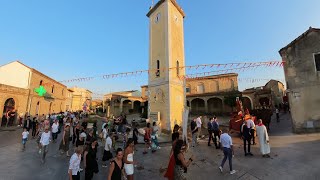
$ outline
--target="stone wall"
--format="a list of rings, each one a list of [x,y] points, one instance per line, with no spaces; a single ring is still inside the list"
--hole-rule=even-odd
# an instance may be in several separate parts
[[[186,81],[186,88],[187,86],[190,90],[190,92],[187,92],[187,96],[189,94],[200,94],[207,93],[226,92],[238,90],[238,85],[237,74],[229,74],[231,75],[227,75],[215,76],[211,78],[203,77],[198,78],[200,79],[191,79]],[[199,92],[198,90],[198,86],[202,86],[203,84],[204,90],[203,92]]]
[[[293,131],[297,133],[320,131],[320,112],[319,108],[320,102],[320,72],[316,70],[315,66],[314,53],[320,53],[320,30],[313,30],[311,29],[304,33],[301,38],[289,46],[279,51],[282,58],[285,63],[284,68],[288,91],[289,101],[293,123]]]
[[[27,89],[19,88],[2,84],[0,84],[0,125],[1,123],[3,114],[4,106],[5,103],[7,99],[12,98],[15,102],[15,108],[18,116],[19,115],[24,115],[24,114],[27,110],[27,103],[29,90]]]

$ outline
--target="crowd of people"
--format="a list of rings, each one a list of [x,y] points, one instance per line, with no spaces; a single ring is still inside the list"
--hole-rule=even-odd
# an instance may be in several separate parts
[[[253,121],[251,116],[248,114],[243,117],[243,123],[240,129],[240,138],[243,140],[244,156],[254,156],[251,152],[251,145],[256,145],[256,141],[255,137],[258,136],[260,150],[262,157],[266,158],[270,158],[270,151],[269,138],[267,128],[263,123],[264,122],[260,119],[256,122]],[[230,129],[226,128],[220,128],[217,117],[213,116],[215,117],[210,118],[207,124],[208,138],[208,146],[212,146],[211,145],[212,140],[216,149],[220,149],[223,151],[224,157],[219,167],[222,174],[223,170],[223,167],[227,159],[229,162],[230,174],[236,173],[232,166],[232,159],[234,156],[234,150],[232,141],[232,137],[228,134]],[[176,167],[174,172],[171,176],[167,175],[172,171],[167,170],[166,176],[169,179],[179,180],[183,180],[187,179],[186,169],[190,164],[194,157],[190,157],[189,161],[184,161],[182,157],[178,157],[177,154],[170,161],[168,168],[175,165]],[[190,128],[192,136],[191,145],[194,148],[199,145],[198,141],[202,134],[201,130],[202,122],[202,117],[200,116],[191,120]],[[179,127],[178,125],[172,134],[174,144],[176,138],[180,136],[175,132]],[[182,151],[186,150],[185,143],[182,147]],[[183,168],[184,168],[184,173],[181,173]],[[175,149],[175,143],[172,148]]]
[[[70,180],[76,180],[80,179],[80,172],[84,171],[86,180],[92,179],[94,175],[99,172],[98,158],[99,152],[99,146],[103,148],[101,152],[102,168],[109,168],[108,180],[119,180],[124,176],[129,180],[134,179],[134,170],[137,164],[133,157],[137,150],[135,146],[138,142],[138,136],[142,136],[145,144],[142,154],[147,154],[149,149],[153,154],[160,148],[158,140],[158,136],[159,128],[156,122],[146,124],[146,126],[141,133],[141,127],[138,131],[138,124],[133,121],[129,126],[125,116],[122,116],[105,121],[98,132],[96,121],[92,127],[88,128],[88,122],[84,115],[80,116],[80,113],[73,113],[67,112],[52,115],[31,117],[27,117],[23,124],[24,130],[22,134],[22,149],[25,150],[30,130],[32,131],[32,138],[37,141],[42,164],[46,162],[46,157],[50,143],[57,143],[57,139],[61,139],[59,149],[60,153],[65,155],[70,158],[69,168],[68,172]],[[192,163],[195,157],[186,158],[185,153],[188,148],[187,142],[180,137],[179,129],[182,128],[175,124],[172,134],[172,147],[167,171],[165,177],[171,180],[183,180],[188,179],[187,169]],[[244,147],[244,156],[254,156],[251,152],[251,145],[256,144],[254,134],[258,134],[260,149],[263,157],[269,157],[270,150],[268,132],[261,119],[256,124],[252,121],[251,116],[245,116],[240,132]],[[220,128],[218,118],[214,116],[210,118],[207,124],[208,138],[208,147],[213,143],[216,149],[222,149],[224,156],[218,169],[222,172],[225,162],[229,160],[230,174],[236,173],[232,166],[232,159],[234,154],[232,138],[228,133],[227,129]],[[199,139],[203,137],[202,126],[202,117],[200,116],[191,121],[190,128],[192,136],[191,147],[196,148],[199,144]]]
[[[123,176],[130,180],[134,178],[134,167],[137,163],[133,159],[134,152],[136,151],[135,146],[138,142],[138,137],[142,136],[145,143],[145,148],[142,154],[147,154],[149,149],[153,153],[160,148],[158,141],[158,134],[159,128],[154,121],[152,128],[149,122],[141,133],[138,129],[138,123],[133,122],[129,126],[125,115],[107,120],[102,124],[101,131],[97,129],[97,124],[95,121],[92,127],[88,128],[88,124],[86,116],[80,113],[65,112],[56,114],[37,116],[33,117],[27,116],[23,123],[24,130],[22,134],[22,149],[24,152],[28,138],[30,130],[32,134],[32,139],[35,139],[38,144],[38,150],[41,157],[41,162],[46,164],[46,156],[48,152],[48,146],[52,143],[57,143],[58,139],[61,139],[58,150],[63,154],[70,158],[69,168],[68,172],[70,180],[76,180],[80,179],[80,172],[84,171],[86,180],[92,179],[94,175],[99,172],[98,157],[100,151],[98,150],[101,145],[103,149],[101,152],[102,168],[109,168],[108,180],[120,180]]]

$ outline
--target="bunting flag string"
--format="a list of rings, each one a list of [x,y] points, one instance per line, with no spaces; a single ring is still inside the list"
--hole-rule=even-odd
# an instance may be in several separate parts
[[[222,81],[232,81],[230,80],[241,82],[248,82],[252,83],[264,81],[268,81],[272,80],[272,79],[264,78],[238,78],[222,77],[218,77],[214,78],[215,80]],[[198,77],[198,75],[194,76],[195,77],[191,77],[187,75],[184,78],[187,80],[202,80],[211,79],[208,77]],[[279,81],[284,82],[284,79],[273,79],[274,80],[275,80]]]
[[[101,76],[91,77],[85,77],[59,81],[60,83],[81,82],[88,81],[101,77],[102,79],[106,79],[124,77],[141,75],[144,73],[149,73],[147,74],[154,73],[162,72],[179,69],[194,70],[210,68],[221,68],[222,66],[222,70],[216,71],[214,72],[219,73],[226,73],[234,71],[239,72],[243,72],[246,70],[250,70],[249,67],[252,70],[257,69],[257,67],[272,67],[270,66],[278,67],[282,67],[284,63],[285,62],[279,61],[266,61],[262,62],[244,62],[236,63],[214,64],[202,64],[190,66],[177,67],[165,68],[157,69],[141,70],[129,72],[116,73],[112,74],[106,74]],[[206,72],[205,74],[210,74],[210,72]],[[199,73],[198,75],[202,74],[203,76],[203,73]],[[228,67],[229,69],[224,69]],[[237,68],[232,68],[232,67],[236,67]]]

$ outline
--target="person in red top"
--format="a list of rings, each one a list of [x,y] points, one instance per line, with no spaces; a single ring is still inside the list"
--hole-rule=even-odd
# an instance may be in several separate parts
[[[170,154],[170,158],[167,170],[164,176],[165,177],[169,180],[174,180],[174,170],[175,166],[176,162],[175,164],[175,159],[173,153],[176,144],[179,139],[179,131],[178,133],[180,126],[176,124],[174,127],[172,135],[172,148]]]
[[[150,123],[147,123],[147,127],[145,129],[144,141],[145,143],[145,149],[143,153],[143,154],[147,154],[147,149],[150,148],[151,142],[151,135],[152,129],[150,127]]]

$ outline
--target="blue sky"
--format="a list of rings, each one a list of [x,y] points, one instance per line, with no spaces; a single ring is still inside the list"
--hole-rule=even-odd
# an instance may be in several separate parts
[[[57,0],[53,1],[33,0],[0,0],[0,65],[11,61],[19,60],[27,65],[39,70],[51,77],[60,80],[94,76],[122,72],[148,69],[148,19],[146,15],[152,0],[97,0],[93,1],[81,0]],[[302,33],[307,30],[309,26],[320,27],[320,16],[319,11],[320,1],[316,0],[274,0],[262,1],[244,0],[240,1],[232,0],[205,0],[197,1],[177,0],[186,13],[185,24],[185,53],[186,65],[220,63],[280,60],[278,50],[286,45]],[[88,88],[94,92],[101,93],[124,90],[139,89],[141,85],[147,84],[147,74],[140,76],[104,80],[100,78],[87,82],[69,83],[65,84],[71,87],[75,85]],[[247,78],[284,79],[282,68],[270,68],[268,69],[260,69],[239,74],[239,78]],[[249,83],[245,82],[239,84],[240,90],[249,87],[262,85],[266,82]]]

